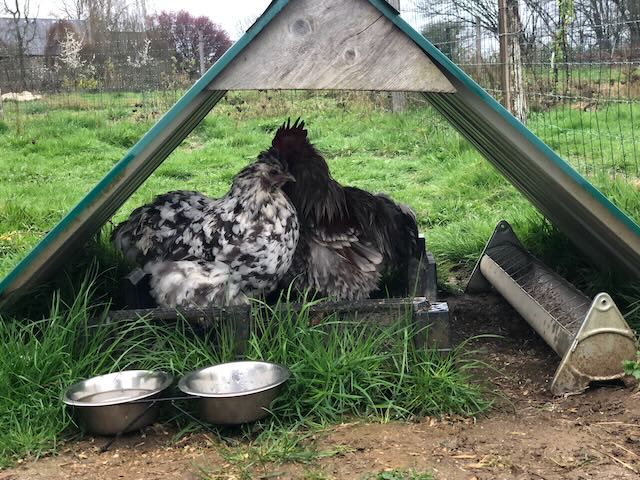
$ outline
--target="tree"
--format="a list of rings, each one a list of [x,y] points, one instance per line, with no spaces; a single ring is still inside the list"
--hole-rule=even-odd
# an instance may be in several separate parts
[[[628,39],[631,52],[640,51],[640,0],[519,0],[522,29],[520,43],[523,57],[530,59],[537,53],[536,48],[543,44],[553,50],[557,50],[559,30],[566,36],[566,52],[572,43],[584,43],[588,47],[595,47],[602,52],[610,52],[616,47],[620,46],[624,39]],[[484,30],[497,35],[498,29],[497,0],[417,0],[416,9],[427,17],[445,21],[458,22],[466,26],[474,26],[478,21]],[[574,30],[580,36],[576,39],[569,38]],[[570,17],[566,14],[570,9],[574,13]]]
[[[82,20],[86,18],[86,0],[62,0],[59,5],[59,13],[64,19],[73,20]]]
[[[52,24],[47,31],[47,36],[44,54],[45,54],[45,63],[47,67],[53,67],[55,63],[55,57],[61,54],[61,45],[67,36],[67,32],[74,32],[75,30],[72,23],[67,20],[59,20]]]
[[[629,29],[630,50],[638,55],[638,51],[640,50],[640,0],[612,0],[612,4],[616,5],[621,14],[622,19]]]
[[[61,52],[56,67],[63,75],[63,87],[74,89],[94,89],[98,86],[95,76],[95,66],[86,59],[82,57],[83,41],[73,30],[66,30],[64,39],[60,43]]]
[[[227,33],[221,27],[214,23],[206,16],[195,17],[185,11],[175,12],[163,12],[150,18],[150,33],[155,49],[167,48],[175,53],[177,65],[180,70],[192,76],[198,75],[199,41],[201,35],[203,43],[205,59],[209,65],[213,63],[230,47],[232,43]]]
[[[482,28],[497,35],[498,29],[498,23],[497,0],[418,0],[416,3],[416,9],[428,18],[434,18],[443,23],[449,22],[461,25],[475,26],[477,18],[480,22]]]
[[[574,0],[573,8],[578,18],[586,29],[595,39],[596,46],[602,51],[609,52],[613,46],[619,43],[619,39],[623,32],[624,25],[620,18],[619,4],[624,2],[624,0],[620,1],[598,0]]]
[[[437,48],[450,58],[455,60],[454,56],[458,54],[460,47],[460,37],[463,27],[459,22],[447,21],[439,21],[434,23],[426,25],[421,31],[422,35],[430,41]]]
[[[492,34],[497,40],[499,28],[498,0],[417,0],[416,9],[428,18],[434,18],[444,22],[452,22],[464,27],[475,27],[478,23],[483,30]],[[556,0],[520,0],[520,11],[518,20],[521,28],[517,31],[522,55],[525,59],[534,54],[536,43],[540,37],[549,37],[557,27],[557,18],[552,14]]]
[[[454,55],[460,51],[460,36],[464,28],[479,26],[492,33],[499,42],[502,61],[502,84],[504,96],[503,102],[508,109],[522,121],[526,122],[527,110],[523,61],[529,48],[533,49],[535,38],[527,38],[520,11],[520,1],[530,6],[526,9],[529,22],[534,27],[539,25],[542,13],[537,13],[537,8],[553,0],[506,0],[502,3],[498,0],[419,0],[416,5],[418,10],[434,22],[423,29],[423,34],[434,43],[434,45],[455,61]],[[528,33],[535,37],[538,28],[531,28]],[[503,5],[505,11],[499,10],[499,4]],[[498,35],[502,30],[506,35]],[[502,13],[503,22],[499,21]]]
[[[12,17],[13,28],[15,37],[15,46],[18,59],[18,63],[20,75],[20,86],[23,90],[27,89],[26,59],[25,58],[28,52],[29,45],[35,37],[36,31],[35,24],[35,20],[30,17],[30,0],[23,0],[23,4],[18,0],[3,0],[4,12]]]
[[[71,20],[89,20],[92,32],[101,33],[119,31],[138,32],[144,30],[144,20],[147,16],[146,5],[146,0],[62,0],[58,8],[62,17]]]

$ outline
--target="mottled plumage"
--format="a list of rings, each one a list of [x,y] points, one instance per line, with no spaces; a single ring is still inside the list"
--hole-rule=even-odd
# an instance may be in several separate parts
[[[186,306],[230,305],[247,303],[248,298],[271,292],[289,269],[299,239],[299,227],[296,211],[282,189],[282,185],[293,179],[284,169],[277,157],[269,152],[263,152],[256,161],[239,172],[234,178],[229,192],[220,199],[212,199],[194,191],[175,191],[160,195],[150,203],[134,210],[127,221],[120,224],[112,234],[112,240],[126,257],[139,263],[150,276],[151,293],[159,305],[167,307]]]
[[[327,163],[309,141],[303,122],[296,121],[292,126],[289,121],[279,128],[272,142],[272,148],[296,181],[283,187],[297,209],[301,225],[301,238],[290,270],[284,280],[291,281],[300,289],[311,289],[322,295],[330,296],[342,300],[348,300],[365,298],[378,287],[382,276],[392,276],[401,270],[405,271],[410,258],[419,257],[418,242],[418,233],[415,216],[408,206],[397,204],[384,194],[373,194],[354,187],[343,187],[331,177]]]

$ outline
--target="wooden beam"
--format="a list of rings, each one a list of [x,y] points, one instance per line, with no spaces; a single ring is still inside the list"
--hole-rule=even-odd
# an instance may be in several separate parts
[[[381,326],[389,326],[399,321],[405,316],[409,316],[415,329],[414,340],[419,347],[432,348],[442,351],[447,351],[451,348],[449,311],[447,302],[429,302],[425,297],[411,297],[374,300],[370,299],[338,302],[326,301],[311,306],[308,310],[309,322],[313,325],[320,325],[328,318],[332,320],[335,314],[340,320],[355,320]],[[175,322],[180,316],[197,331],[206,331],[212,328],[223,326],[233,333],[237,352],[241,354],[245,350],[251,331],[255,327],[252,321],[251,308],[246,306],[212,307],[201,309],[190,308],[168,309],[159,308],[110,311],[107,317],[108,323],[127,322],[141,318],[154,322]],[[299,304],[288,304],[277,308],[297,312],[303,307]],[[93,324],[100,324],[103,319],[95,319]]]
[[[320,2],[316,0],[297,0],[289,3],[239,56],[234,59],[207,88],[215,90],[279,89],[413,91],[452,93],[456,91],[447,78],[420,48],[366,0],[327,0]]]

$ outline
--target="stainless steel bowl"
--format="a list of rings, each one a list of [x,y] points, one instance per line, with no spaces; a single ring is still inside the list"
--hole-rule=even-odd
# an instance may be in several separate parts
[[[245,423],[254,421],[267,415],[267,409],[277,394],[281,386],[290,376],[289,370],[283,366],[273,363],[257,361],[240,361],[216,365],[191,372],[179,380],[178,387],[184,393],[199,397],[199,412],[202,419],[211,423],[228,425]]]
[[[63,397],[63,403],[73,407],[75,414],[87,430],[97,434],[110,435],[137,430],[154,422],[157,417],[159,409],[158,404],[151,406],[151,402],[173,382],[173,375],[160,371],[136,370],[128,370],[95,377],[77,383],[68,388]]]

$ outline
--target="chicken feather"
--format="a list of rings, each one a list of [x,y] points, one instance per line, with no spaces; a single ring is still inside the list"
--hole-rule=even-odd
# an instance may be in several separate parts
[[[158,196],[150,203],[134,210],[128,219],[117,227],[112,234],[112,241],[126,257],[142,265],[145,272],[150,275],[151,294],[159,305],[164,307],[189,306],[230,305],[248,303],[248,298],[272,292],[290,267],[299,237],[299,226],[296,210],[282,190],[282,184],[293,180],[273,152],[262,152],[257,160],[239,172],[234,178],[229,192],[220,199],[213,199],[194,191],[173,191]]]
[[[411,258],[419,258],[418,233],[415,215],[408,206],[396,203],[384,194],[373,194],[355,187],[344,187],[332,178],[326,161],[308,140],[304,122],[299,119],[292,124],[289,119],[277,131],[272,142],[272,148],[296,181],[282,187],[297,209],[301,227],[300,240],[289,271],[283,281],[293,281],[295,286],[301,290],[311,289],[322,295],[344,300],[365,298],[378,287],[382,276],[390,276],[406,269]]]

